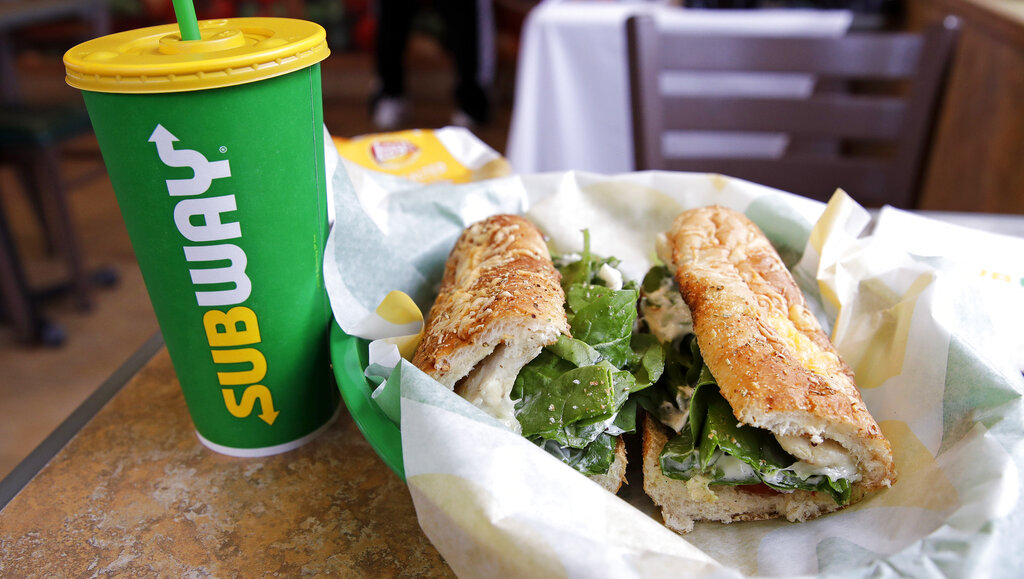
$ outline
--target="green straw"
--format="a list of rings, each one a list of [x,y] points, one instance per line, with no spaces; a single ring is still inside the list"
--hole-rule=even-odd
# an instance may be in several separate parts
[[[194,6],[191,0],[172,0],[174,11],[179,27],[182,40],[187,41],[196,40],[200,40],[201,38]]]

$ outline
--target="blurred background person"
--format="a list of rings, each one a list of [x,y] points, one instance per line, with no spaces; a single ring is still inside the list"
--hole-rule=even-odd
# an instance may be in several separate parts
[[[489,92],[493,81],[495,68],[494,23],[491,0],[440,0],[428,3],[421,0],[376,0],[377,27],[375,46],[375,70],[378,82],[370,102],[373,121],[378,129],[387,130],[398,128],[408,117],[409,104],[405,92],[405,61],[407,44],[417,12],[429,5],[441,19],[443,26],[441,33],[443,45],[453,60],[456,79],[452,97],[456,108],[451,117],[452,124],[462,126],[475,126],[489,123],[491,116]]]

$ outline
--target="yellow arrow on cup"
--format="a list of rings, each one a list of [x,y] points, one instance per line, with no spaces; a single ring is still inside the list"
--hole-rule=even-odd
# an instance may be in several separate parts
[[[269,425],[273,424],[279,414],[274,408],[270,389],[263,385],[257,384],[247,387],[244,391],[240,402],[236,401],[233,389],[221,389],[225,404],[230,413],[237,418],[244,418],[251,414],[257,400],[261,403],[261,412],[259,418]]]

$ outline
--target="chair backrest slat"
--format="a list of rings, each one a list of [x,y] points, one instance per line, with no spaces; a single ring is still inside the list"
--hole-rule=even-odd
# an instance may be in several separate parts
[[[819,199],[827,199],[836,188],[843,188],[865,205],[915,206],[930,135],[960,24],[952,17],[920,34],[902,33],[851,34],[841,37],[797,37],[708,36],[660,30],[650,15],[637,15],[627,21],[635,167],[639,170],[664,169],[721,173]],[[698,73],[794,73],[830,90],[817,90],[806,96],[663,94],[665,72]],[[790,145],[780,158],[686,158],[668,155],[663,147],[664,133],[671,131],[709,131],[782,134],[788,137]],[[878,86],[887,89],[876,95]]]
[[[733,176],[737,176],[753,182],[815,199],[827,199],[839,188],[849,191],[877,191],[885,187],[888,168],[886,164],[876,159],[853,159],[818,157],[801,157],[777,160],[771,159],[713,158],[668,159],[664,169],[675,171],[705,172]],[[866,205],[887,203],[884,196],[865,194],[858,197],[858,201]]]
[[[737,131],[778,132],[807,135],[863,139],[894,139],[900,137],[906,111],[906,104],[902,99],[894,98],[867,99],[849,95],[836,95],[828,94],[799,99],[730,97],[666,97],[664,101],[664,122],[661,130]]]
[[[676,35],[664,34],[659,63],[662,70],[804,72],[824,76],[851,78],[906,78],[912,76],[917,70],[923,42],[922,36],[913,34],[861,34],[837,38],[825,37],[755,37]]]

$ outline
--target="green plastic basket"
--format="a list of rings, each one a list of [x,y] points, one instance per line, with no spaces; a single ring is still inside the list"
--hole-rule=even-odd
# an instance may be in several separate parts
[[[330,353],[333,370],[341,395],[350,414],[366,439],[381,458],[401,479],[405,480],[400,429],[391,421],[371,398],[374,385],[364,376],[364,370],[368,364],[368,341],[347,334],[333,321],[330,336]]]

